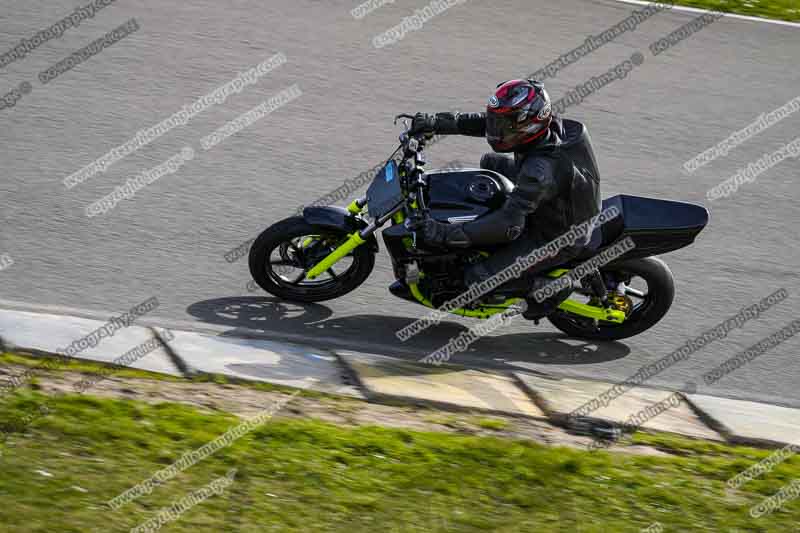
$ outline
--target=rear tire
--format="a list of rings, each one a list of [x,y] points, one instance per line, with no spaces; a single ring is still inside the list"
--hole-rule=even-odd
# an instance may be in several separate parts
[[[664,261],[654,257],[640,259],[633,259],[611,264],[601,269],[602,272],[626,273],[645,279],[648,287],[647,296],[641,306],[635,308],[629,317],[621,324],[601,322],[595,327],[593,321],[558,310],[547,317],[554,326],[571,337],[592,340],[604,340],[608,341],[619,340],[635,336],[649,329],[663,318],[671,306],[675,294],[674,279],[670,270]]]
[[[348,293],[360,286],[370,275],[374,266],[375,255],[368,245],[361,245],[348,255],[353,260],[349,268],[332,279],[312,282],[301,281],[298,285],[291,283],[276,273],[270,260],[271,254],[278,249],[292,240],[304,236],[319,236],[335,241],[344,241],[348,236],[345,231],[332,228],[315,226],[306,222],[303,217],[291,217],[275,224],[262,232],[252,245],[249,256],[249,266],[252,277],[261,288],[273,295],[285,300],[308,303],[335,299]],[[313,265],[305,264],[297,269],[298,273],[310,269]]]

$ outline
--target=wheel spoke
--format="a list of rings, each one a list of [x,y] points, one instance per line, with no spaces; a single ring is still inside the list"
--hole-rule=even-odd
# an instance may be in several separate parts
[[[328,269],[327,272],[333,279],[334,280],[338,280],[338,277],[332,267]]]
[[[306,271],[304,270],[301,274],[292,281],[289,282],[290,285],[297,285],[302,281],[304,280],[306,275]]]
[[[647,294],[644,292],[630,287],[626,287],[624,292],[628,295],[633,296],[640,299],[643,299],[647,297]]]
[[[301,249],[297,247],[295,243],[291,241],[287,243],[289,248],[290,248],[295,252],[296,256],[300,256],[302,254],[302,250]]]

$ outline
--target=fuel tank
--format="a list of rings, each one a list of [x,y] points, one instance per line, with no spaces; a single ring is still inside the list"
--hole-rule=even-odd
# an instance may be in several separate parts
[[[467,222],[502,206],[507,196],[514,189],[514,184],[507,178],[496,172],[480,169],[458,169],[460,170],[432,171],[426,174],[429,186],[425,200],[425,204],[430,210],[431,216],[438,221],[454,223]]]

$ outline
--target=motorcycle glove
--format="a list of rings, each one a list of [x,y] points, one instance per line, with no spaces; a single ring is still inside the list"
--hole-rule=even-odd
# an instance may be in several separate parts
[[[424,113],[416,113],[413,119],[409,130],[409,134],[414,135],[422,133],[435,133],[436,125],[436,116]]]
[[[460,135],[480,137],[485,137],[486,129],[486,119],[484,113],[456,113],[444,112],[435,114],[435,129],[434,133],[442,135]]]
[[[407,226],[409,230],[416,231],[422,238],[423,242],[427,245],[441,247],[464,248],[470,247],[473,244],[463,230],[463,224],[446,224],[438,221],[430,217],[428,213],[421,213],[417,212],[408,219]]]
[[[435,114],[417,113],[412,121],[411,127],[409,131],[410,134],[429,133],[443,135],[461,135],[481,137],[485,137],[486,122],[484,113],[455,113],[445,112]]]

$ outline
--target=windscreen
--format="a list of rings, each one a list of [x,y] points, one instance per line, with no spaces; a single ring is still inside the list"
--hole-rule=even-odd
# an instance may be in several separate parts
[[[384,215],[403,200],[403,196],[399,177],[397,164],[394,160],[390,160],[377,174],[367,191],[367,206],[369,215],[373,218],[378,218]]]

